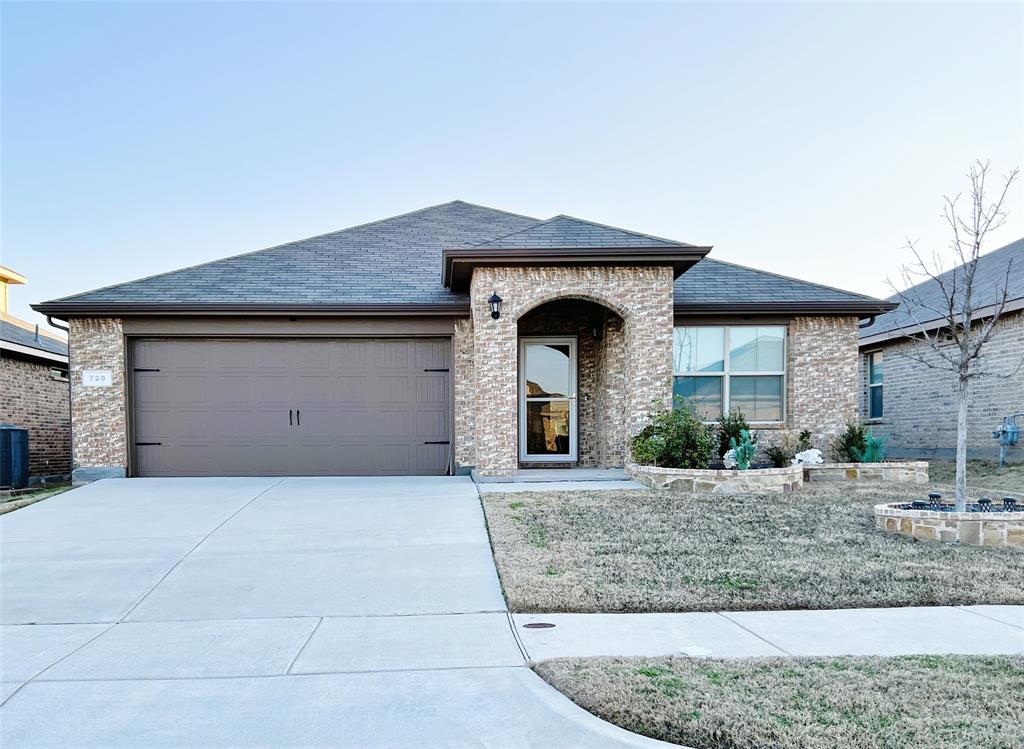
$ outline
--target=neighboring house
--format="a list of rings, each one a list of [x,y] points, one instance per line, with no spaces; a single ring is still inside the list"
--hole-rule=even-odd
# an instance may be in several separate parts
[[[8,286],[27,282],[25,277],[0,265],[0,420],[29,430],[29,469],[31,483],[67,480],[71,471],[71,458],[68,365],[68,349],[65,341],[35,325],[11,316],[8,312]]]
[[[101,476],[360,474],[440,474],[473,470],[482,478],[509,478],[522,466],[620,467],[626,459],[628,438],[646,422],[654,401],[670,402],[673,391],[693,397],[708,419],[728,406],[743,407],[763,428],[807,428],[824,439],[858,412],[858,320],[893,308],[876,299],[705,258],[710,249],[564,216],[542,220],[456,201],[396,217],[194,267],[38,304],[35,309],[71,323],[75,475],[80,481]]]
[[[921,332],[920,322],[931,332],[942,325],[926,307],[942,307],[942,294],[936,281],[929,280],[905,292],[908,299],[921,299],[925,306],[908,309],[905,305],[878,317],[859,333],[862,358],[862,411],[876,434],[890,436],[887,451],[892,457],[955,458],[957,419],[953,388],[957,378],[949,371],[931,368],[904,355],[909,352],[922,352],[924,344],[907,337]],[[1004,416],[1024,412],[1024,367],[1019,366],[1024,355],[1024,238],[980,257],[975,275],[976,306],[983,309],[997,301],[998,290],[1007,285],[1008,297],[1002,317],[990,342],[982,349],[985,369],[1012,376],[982,378],[975,381],[969,413],[968,455],[973,458],[998,458],[999,447],[991,432],[999,426]],[[1024,460],[1024,452],[1020,448],[1007,450],[1007,460]],[[1012,260],[1008,286],[1007,269]],[[899,294],[889,298],[899,303]],[[949,278],[952,269],[941,277]],[[1024,418],[1017,421],[1024,427]]]

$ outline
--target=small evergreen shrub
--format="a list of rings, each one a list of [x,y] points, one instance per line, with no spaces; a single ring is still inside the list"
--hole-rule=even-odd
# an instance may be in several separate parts
[[[764,452],[775,467],[785,467],[791,465],[793,459],[797,453],[809,448],[809,442],[810,432],[804,429],[799,438],[794,437],[793,433],[789,431],[781,431],[777,443],[764,448]],[[807,438],[805,446],[805,434]]]
[[[748,470],[753,461],[756,451],[756,447],[751,440],[749,430],[743,430],[739,442],[734,438],[731,439],[730,447],[736,462],[736,468],[739,470]]]
[[[716,439],[712,429],[701,422],[690,403],[681,400],[676,409],[666,409],[659,403],[655,404],[656,412],[646,427],[631,440],[632,457],[639,464],[675,468],[703,469],[707,467],[716,445]]]
[[[812,448],[813,446],[811,440],[812,435],[810,430],[804,429],[799,433],[797,449],[796,452],[803,452]]]
[[[717,420],[718,453],[715,457],[721,457],[731,448],[734,438],[738,443],[742,438],[742,434],[745,430],[750,435],[750,427],[743,413],[738,409],[734,409],[727,414],[721,415]],[[752,436],[750,440],[756,444],[756,436]]]
[[[856,462],[871,463],[881,462],[884,458],[885,454],[885,444],[889,439],[886,437],[875,437],[868,428],[864,442],[861,448],[851,446],[850,451],[856,458]]]
[[[835,462],[844,463],[861,462],[854,451],[855,449],[859,451],[864,449],[866,438],[869,432],[866,426],[856,421],[848,421],[843,432],[834,438],[830,444],[829,457]]]

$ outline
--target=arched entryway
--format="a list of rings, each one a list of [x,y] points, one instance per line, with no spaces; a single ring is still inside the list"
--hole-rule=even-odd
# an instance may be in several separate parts
[[[560,298],[533,307],[518,319],[518,462],[520,467],[560,465],[603,468],[622,466],[625,427],[624,376],[624,319],[607,306],[586,299]]]

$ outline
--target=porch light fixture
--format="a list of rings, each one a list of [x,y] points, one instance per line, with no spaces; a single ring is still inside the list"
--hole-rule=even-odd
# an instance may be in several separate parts
[[[490,297],[488,301],[491,311],[491,317],[496,320],[500,318],[502,302],[502,298],[495,292]]]

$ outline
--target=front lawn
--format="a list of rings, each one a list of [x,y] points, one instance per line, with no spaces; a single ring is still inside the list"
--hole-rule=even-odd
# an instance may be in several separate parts
[[[1024,549],[962,546],[915,540],[875,529],[871,507],[881,502],[921,498],[926,487],[877,483],[868,488],[851,484],[809,486],[792,495],[673,494],[642,491],[549,492],[482,495],[499,574],[511,609],[520,612],[647,612],[871,607],[967,604],[1024,604]]]
[[[1024,746],[1024,725],[1016,696],[1024,690],[1024,657],[932,656],[896,657],[784,658],[747,659],[625,658],[559,659],[538,664],[534,670],[583,708],[630,731],[698,749],[998,749]]]

